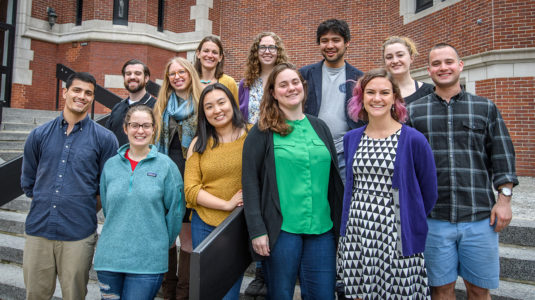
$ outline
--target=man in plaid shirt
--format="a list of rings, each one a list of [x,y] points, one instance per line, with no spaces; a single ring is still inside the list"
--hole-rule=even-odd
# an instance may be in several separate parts
[[[512,189],[518,182],[515,172],[515,156],[513,144],[501,115],[494,103],[487,99],[462,91],[459,80],[463,65],[456,49],[450,45],[441,43],[434,46],[430,51],[428,72],[436,86],[435,92],[412,103],[408,106],[409,116],[407,124],[422,132],[427,138],[433,151],[437,169],[439,198],[428,219],[429,231],[424,255],[433,299],[455,299],[454,289],[457,275],[464,279],[469,299],[490,299],[489,289],[497,289],[499,281],[498,233],[508,225],[512,217],[511,204]],[[493,186],[499,193],[496,201]]]

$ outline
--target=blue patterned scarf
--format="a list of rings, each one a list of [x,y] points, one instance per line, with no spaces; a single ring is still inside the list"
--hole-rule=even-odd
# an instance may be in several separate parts
[[[187,150],[195,134],[196,126],[196,120],[194,112],[194,104],[191,94],[188,100],[185,100],[179,97],[173,92],[170,96],[165,110],[163,114],[163,123],[161,137],[156,145],[160,153],[168,154],[170,140],[169,131],[169,122],[170,118],[175,119],[181,128],[181,134],[180,139],[182,148]]]

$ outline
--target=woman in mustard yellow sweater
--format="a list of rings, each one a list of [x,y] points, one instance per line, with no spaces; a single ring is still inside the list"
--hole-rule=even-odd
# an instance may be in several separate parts
[[[191,222],[193,247],[195,248],[238,206],[243,206],[241,178],[243,145],[248,129],[230,90],[220,83],[207,86],[202,93],[199,101],[197,135],[192,142],[189,148],[185,171],[185,190],[187,206],[193,209]],[[239,294],[242,278],[240,278],[228,292],[223,299],[239,299]]]

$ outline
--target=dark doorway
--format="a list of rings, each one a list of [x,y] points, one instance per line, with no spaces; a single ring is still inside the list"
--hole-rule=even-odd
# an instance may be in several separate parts
[[[13,53],[14,49],[16,16],[17,0],[0,0],[0,101],[0,105],[6,107],[10,106],[11,91],[13,67],[13,62],[14,58]]]

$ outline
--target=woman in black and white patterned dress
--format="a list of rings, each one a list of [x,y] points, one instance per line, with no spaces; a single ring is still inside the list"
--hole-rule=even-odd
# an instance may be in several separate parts
[[[423,253],[427,231],[426,217],[434,205],[437,198],[436,170],[431,149],[425,137],[414,129],[402,124],[407,115],[400,93],[391,76],[382,68],[365,73],[355,88],[354,95],[348,107],[351,118],[369,121],[368,125],[348,132],[344,138],[344,150],[347,168],[341,231],[338,272],[344,283],[346,298],[361,299],[428,299],[430,296]]]

